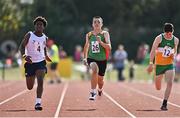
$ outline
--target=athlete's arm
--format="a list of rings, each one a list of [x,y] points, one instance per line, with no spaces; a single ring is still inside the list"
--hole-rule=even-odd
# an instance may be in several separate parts
[[[109,50],[111,50],[111,46],[110,37],[109,33],[106,31],[104,32],[105,42],[107,43],[105,43],[102,41],[101,41],[100,37],[97,36],[97,38],[96,36],[97,40],[100,44],[102,46],[106,49]]]
[[[86,35],[86,40],[83,51],[84,57],[84,59],[88,59],[87,58],[89,47],[89,37],[87,33]]]
[[[48,62],[52,62],[52,61],[48,55],[47,52],[47,43],[44,49],[45,57]],[[46,39],[46,43],[48,39],[48,38],[47,36]]]
[[[27,33],[24,37],[24,38],[21,43],[19,49],[21,53],[22,56],[25,55],[25,48],[28,43],[30,37],[30,33]]]
[[[150,73],[152,72],[153,68],[153,63],[155,55],[155,52],[158,47],[158,46],[161,41],[161,35],[160,35],[156,37],[153,43],[150,54],[150,60],[149,65],[147,69],[147,72]]]
[[[174,52],[175,50],[174,55],[176,55],[177,54],[177,50],[179,42],[179,39],[177,38],[175,38],[175,47]]]
[[[27,45],[29,41],[30,35],[30,33],[27,33],[24,37],[24,38],[21,43],[19,49],[23,58],[29,63],[32,63],[31,56],[25,55],[25,48]]]
[[[150,53],[150,62],[153,62],[154,61],[155,53],[156,49],[157,49],[159,44],[161,41],[161,35],[160,35],[156,37],[153,43]]]
[[[44,53],[46,57],[47,55],[47,43],[48,37],[46,37],[46,45],[44,49]]]

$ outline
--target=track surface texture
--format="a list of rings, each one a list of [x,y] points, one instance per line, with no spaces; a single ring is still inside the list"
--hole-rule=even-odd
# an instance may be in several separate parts
[[[180,84],[174,82],[172,92],[169,99],[168,106],[168,111],[161,111],[160,108],[162,101],[166,85],[166,83],[162,83],[162,90],[159,91],[155,90],[154,84],[133,82],[134,83],[122,82],[117,82],[105,81],[103,93],[102,97],[97,96],[95,101],[88,100],[90,88],[90,81],[66,81],[60,84],[49,84],[45,81],[44,87],[44,91],[42,101],[43,111],[35,111],[34,107],[36,92],[36,84],[31,91],[26,89],[25,81],[0,81],[0,117],[134,117],[132,118],[139,117],[180,117]]]

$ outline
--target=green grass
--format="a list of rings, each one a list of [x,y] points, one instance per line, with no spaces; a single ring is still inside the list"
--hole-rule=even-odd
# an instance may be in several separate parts
[[[6,68],[4,72],[5,72],[4,75],[4,79],[7,80],[19,80],[23,79],[23,75],[20,68],[16,67],[17,68]],[[3,76],[3,71],[4,70],[0,69],[0,76],[1,80]]]
[[[134,73],[135,71],[134,77],[135,75],[134,80],[143,81],[151,81],[153,77],[152,78],[152,74],[150,75],[148,74],[146,70],[147,66],[148,65],[137,65],[136,63],[135,68],[135,69]],[[117,74],[118,74],[117,70],[114,69],[110,72],[106,72],[105,78],[109,80],[109,79],[115,81],[117,81]],[[128,81],[129,79],[129,66],[127,63],[123,72],[123,74],[126,80]]]
[[[148,74],[146,70],[147,66],[148,65],[137,65],[136,63],[135,68],[135,75],[134,80],[147,81],[151,81],[153,78],[152,74],[150,75]],[[116,70],[114,69],[112,69],[112,70],[108,72],[108,70],[105,75],[105,79],[113,81],[117,81],[117,74],[118,74]],[[127,82],[129,79],[129,66],[130,65],[126,64],[125,69],[123,73],[125,78],[126,78]],[[73,69],[73,74],[72,72],[73,78],[81,78],[82,73],[78,72],[74,70]],[[79,65],[78,63],[74,63],[74,66]]]
[[[20,80],[24,79],[24,77],[21,69],[17,67],[18,68],[9,68],[5,69],[5,80]],[[147,66],[143,65],[135,65],[135,80],[140,80],[147,81],[152,80],[152,75],[148,75],[146,71]],[[82,79],[82,75],[84,75],[84,73],[81,73],[73,69],[75,67],[73,66],[81,65],[81,63],[73,63],[72,73],[72,77],[70,78],[77,80],[78,78],[78,80]],[[113,69],[112,71],[108,72],[106,72],[105,77],[105,79],[113,81],[117,81],[117,71]],[[124,75],[127,81],[129,79],[129,75],[128,77],[129,71],[128,73],[129,67],[127,63],[124,71]],[[2,69],[0,69],[0,77],[2,80]]]

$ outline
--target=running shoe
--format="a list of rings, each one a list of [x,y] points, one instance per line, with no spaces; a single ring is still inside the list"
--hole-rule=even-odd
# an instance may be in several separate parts
[[[95,100],[96,96],[96,93],[94,92],[90,92],[89,100]]]
[[[102,96],[102,90],[98,90],[98,96]]]
[[[169,110],[167,108],[167,103],[166,105],[162,105],[161,108],[161,110],[165,111]]]
[[[35,110],[41,111],[42,109],[42,107],[40,103],[37,103],[35,106]]]

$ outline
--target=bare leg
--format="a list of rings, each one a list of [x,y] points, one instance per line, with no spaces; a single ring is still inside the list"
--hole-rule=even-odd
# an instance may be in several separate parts
[[[161,80],[162,82],[163,75],[157,75],[159,76],[155,76],[155,86],[157,90],[160,90],[161,88]]]
[[[33,88],[34,84],[35,76],[30,76],[32,77],[26,77],[26,84],[28,89],[31,90]]]
[[[45,70],[37,70],[36,73],[37,78],[37,82],[38,86],[37,87],[37,92],[36,90],[37,94],[37,98],[41,98],[42,97],[43,89],[43,81],[45,74]]]
[[[90,66],[92,70],[92,74],[91,85],[91,89],[96,89],[96,88],[98,81],[98,72],[99,70],[97,64],[94,62],[93,61],[90,65]]]
[[[167,80],[167,86],[165,92],[164,99],[167,100],[168,100],[169,97],[171,92],[172,86],[174,79],[175,75],[175,71],[173,70],[168,70],[167,72],[166,70],[165,77]]]
[[[103,88],[104,82],[104,78],[103,80],[104,76],[98,76],[98,86],[100,90]]]
[[[164,94],[164,98],[161,108],[161,110],[168,110],[167,107],[167,102],[171,92],[173,82],[175,75],[175,71],[173,70],[169,70],[165,72],[165,77],[167,80],[167,86]]]

